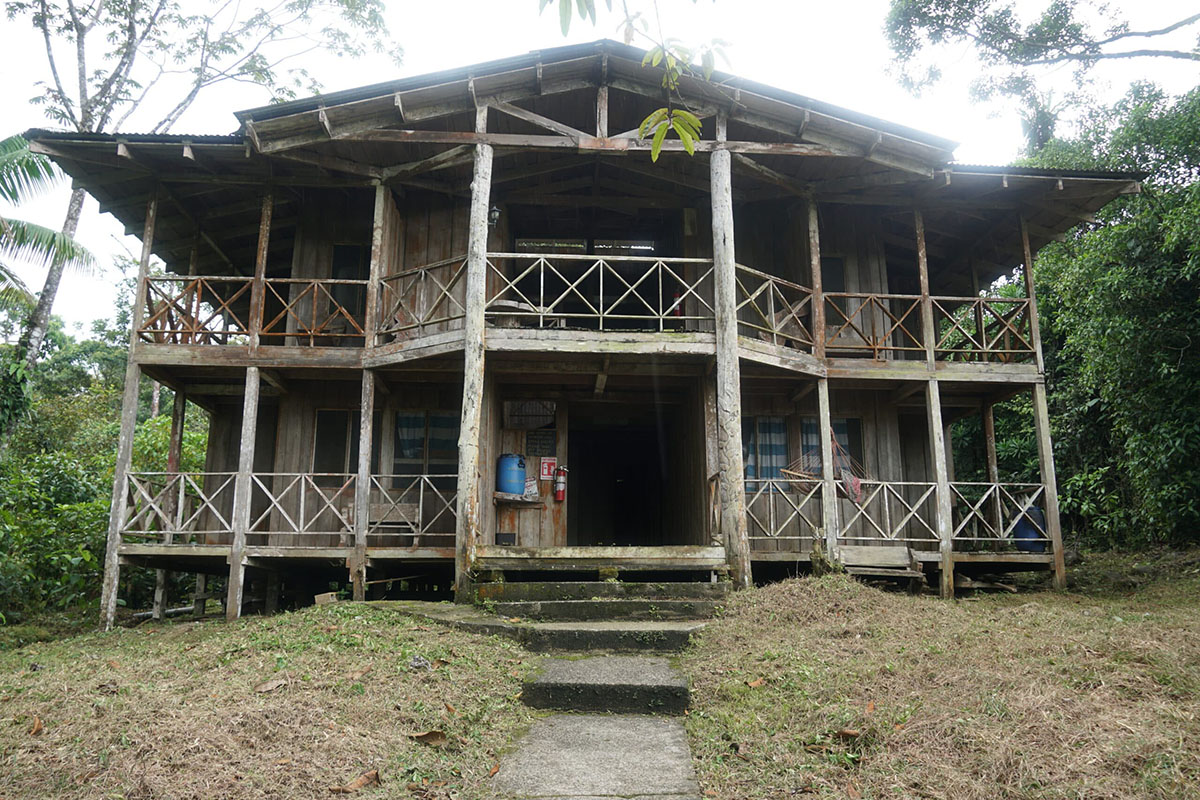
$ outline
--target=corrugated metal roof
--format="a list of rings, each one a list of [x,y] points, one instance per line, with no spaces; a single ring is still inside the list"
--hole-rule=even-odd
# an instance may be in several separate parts
[[[428,86],[462,80],[487,74],[532,67],[539,63],[566,61],[606,53],[641,63],[646,50],[607,39],[592,42],[533,51],[527,54],[325,94],[288,102],[262,106],[235,112],[240,121],[261,121],[315,110],[321,107],[343,104]],[[728,87],[744,89],[769,98],[946,150],[954,150],[957,142],[828,103],[726,73],[713,72],[712,81]]]
[[[92,133],[63,130],[55,130],[32,128],[22,135],[27,139],[85,141],[108,142],[125,141],[143,143],[180,144],[184,143],[203,144],[228,144],[241,145],[244,140],[242,134],[236,132],[222,135],[202,134],[116,133]]]
[[[1147,172],[1126,172],[1079,170],[1048,168],[1042,168],[1008,165],[987,165],[952,163],[946,167],[953,172],[963,172],[1031,177],[1096,179],[1101,180],[1128,180],[1133,181],[1145,179]]]

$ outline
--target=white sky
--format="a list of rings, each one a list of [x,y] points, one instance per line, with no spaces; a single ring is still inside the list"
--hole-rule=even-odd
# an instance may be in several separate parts
[[[899,87],[887,73],[890,53],[881,31],[889,0],[661,0],[660,6],[667,34],[691,43],[719,37],[728,41],[726,71],[958,141],[957,160],[968,163],[1005,163],[1015,158],[1022,143],[1019,119],[1014,111],[971,105],[966,92],[977,67],[965,51],[945,52],[941,68],[947,79],[917,99]],[[520,54],[527,51],[604,38],[621,39],[615,16],[602,14],[597,27],[575,21],[568,39],[561,36],[555,7],[538,17],[538,0],[457,0],[435,4],[423,0],[388,0],[387,20],[393,36],[406,52],[398,69],[383,55],[352,62],[326,57],[309,59],[305,66],[331,91]],[[0,106],[6,110],[4,136],[34,127],[53,127],[28,100],[39,92],[33,84],[48,74],[42,43],[25,22],[0,18]],[[1095,72],[1096,92],[1107,101],[1121,94],[1132,80],[1151,79],[1177,94],[1200,83],[1200,68],[1191,63],[1143,61],[1109,62]],[[171,133],[229,133],[237,127],[232,111],[265,103],[264,95],[250,86],[226,85],[201,97]],[[110,316],[118,275],[111,269],[93,278],[69,274],[60,290],[54,312],[85,331],[91,320]],[[140,245],[89,198],[76,237],[107,263],[115,252],[137,253]],[[1135,28],[1157,28],[1195,10],[1193,0],[1110,1],[1118,13],[1124,8]],[[60,228],[69,185],[15,210],[0,205],[0,213]],[[1052,76],[1060,91],[1070,90],[1071,70],[1063,67]],[[22,275],[32,289],[39,290],[45,275],[29,268]],[[1046,0],[1019,0],[1021,8],[1044,8]],[[163,110],[155,107],[143,119],[146,128]],[[1195,44],[1186,37],[1172,44],[1186,48]],[[629,0],[630,8],[650,5],[642,0]],[[135,119],[125,131],[141,131]]]

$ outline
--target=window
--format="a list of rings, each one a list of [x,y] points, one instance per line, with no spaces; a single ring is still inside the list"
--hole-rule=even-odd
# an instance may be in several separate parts
[[[398,476],[411,476],[424,474],[457,476],[458,458],[459,413],[454,412],[412,410],[404,410],[396,412],[392,472]],[[404,485],[405,481],[399,480],[396,485]],[[446,488],[452,488],[452,480]]]
[[[856,418],[834,418],[830,421],[837,446],[834,453],[834,472],[839,476],[846,470],[862,478],[862,466],[864,457],[861,420]],[[813,417],[802,419],[801,438],[802,455],[806,462],[820,464],[820,437],[818,420]]]
[[[339,486],[343,481],[342,476],[358,472],[359,412],[345,409],[318,409],[316,413],[312,473],[328,476],[314,478],[318,486]]]
[[[782,417],[768,416],[742,417],[743,461],[746,479],[776,479],[782,476],[780,471],[788,464],[786,420]],[[747,484],[747,490],[756,491],[757,487]]]
[[[587,241],[582,239],[556,238],[517,238],[516,243],[516,252],[529,253],[587,254]]]
[[[842,257],[823,256],[821,259],[822,293],[843,293],[847,291],[846,286],[845,263]],[[848,298],[842,297],[829,298],[844,316],[849,308]],[[828,314],[827,325],[840,326],[844,321],[838,314]]]

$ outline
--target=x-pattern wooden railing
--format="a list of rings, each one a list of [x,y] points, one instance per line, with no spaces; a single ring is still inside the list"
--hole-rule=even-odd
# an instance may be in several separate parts
[[[239,306],[249,307],[252,279],[248,277],[232,277],[210,276],[187,277],[163,275],[148,277],[146,285],[147,300],[144,314],[137,331],[139,341],[160,344],[225,344],[244,343],[250,330],[245,313],[237,311]]]
[[[252,478],[256,499],[266,499],[266,507],[251,521],[250,530],[256,533],[311,534],[348,534],[353,530],[352,509],[355,497],[356,476],[352,474],[320,473],[253,473]]]
[[[747,482],[746,515],[751,528],[750,539],[780,541],[810,540],[819,534],[822,527],[818,508],[813,508],[809,505],[818,506],[820,499],[821,483],[817,481],[774,479],[758,479]],[[794,522],[796,534],[787,535]]]
[[[663,259],[633,256],[551,255],[537,256],[515,253],[490,253],[488,264],[489,282],[494,288],[489,291],[486,314],[491,319],[511,318],[531,327],[559,327],[566,325],[612,330],[629,329],[677,330],[691,322],[714,319],[712,261],[705,259],[679,258]],[[508,264],[517,265],[513,270],[505,269]]]
[[[419,474],[403,475],[372,475],[371,505],[368,535],[395,533],[398,526],[414,536],[413,544],[418,542],[421,535],[433,532],[439,527],[447,527],[453,532],[456,515],[457,490],[444,488],[446,482],[454,482],[456,476]]]
[[[897,542],[926,542],[939,539],[933,517],[933,504],[929,502],[936,492],[936,484],[924,482],[900,482],[861,480],[861,497],[845,491],[844,495],[853,509],[840,524],[839,541],[856,542],[885,540]],[[861,519],[862,534],[853,531]]]
[[[465,296],[463,296],[466,272],[466,256],[457,256],[427,265],[409,269],[384,277],[380,283],[378,336],[381,344],[397,339],[404,339],[450,328],[452,323],[465,317]]]
[[[826,347],[835,350],[869,351],[874,359],[880,359],[884,353],[925,352],[921,333],[921,297],[908,295],[837,292],[824,293],[826,321]]]
[[[735,269],[739,334],[758,337],[773,344],[807,348],[813,345],[810,318],[811,314],[812,292],[808,288],[739,264]]]
[[[939,357],[964,361],[991,361],[1010,362],[1032,358],[1035,352],[1029,311],[1031,302],[1026,298],[977,297],[973,298],[933,297],[932,303],[937,334],[936,352]]]
[[[365,338],[365,332],[361,320],[334,298],[332,288],[338,286],[351,287],[365,296],[367,280],[350,280],[278,278],[265,280],[266,302],[264,306],[264,316],[260,329],[260,336],[265,341],[286,338],[290,343],[312,345],[337,345],[349,341],[361,346]],[[273,299],[282,307],[268,318],[267,307],[274,307]]]
[[[1013,533],[1022,520],[1028,522],[1042,540],[1049,541],[1049,534],[1030,512],[1033,507],[1044,505],[1045,485],[1029,483],[1001,483],[955,482],[950,484],[954,517],[953,538],[956,543],[1015,543]]]
[[[168,473],[130,472],[127,481],[127,494],[121,531],[125,537],[171,544],[190,543],[197,533],[229,533],[232,529],[228,514],[232,506],[235,473]]]

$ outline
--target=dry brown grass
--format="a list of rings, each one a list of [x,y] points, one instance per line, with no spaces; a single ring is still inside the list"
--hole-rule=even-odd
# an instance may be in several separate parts
[[[356,797],[473,798],[487,796],[487,771],[531,716],[518,702],[521,678],[532,663],[524,651],[509,642],[472,636],[425,624],[389,609],[353,604],[341,604],[231,624],[178,622],[36,644],[0,656],[0,798],[330,798],[330,787],[345,785],[368,770],[379,769],[384,785],[354,793]],[[408,734],[444,730],[449,740],[443,748],[420,744]],[[254,687],[274,678],[287,679],[277,690],[259,693]],[[438,665],[434,670],[410,668],[414,655]],[[34,736],[35,716],[45,728]]]
[[[681,662],[695,689],[689,731],[705,795],[723,798],[780,798],[812,793],[834,797],[1063,798],[1200,798],[1200,581],[1192,571],[1116,597],[1030,592],[1015,596],[980,596],[953,603],[880,591],[837,576],[791,581],[739,594]]]

